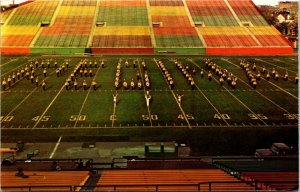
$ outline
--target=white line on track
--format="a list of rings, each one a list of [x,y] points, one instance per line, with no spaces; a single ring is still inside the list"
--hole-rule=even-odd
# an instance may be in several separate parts
[[[186,114],[178,101],[175,94],[173,90],[172,91],[168,83],[166,78],[163,76],[169,88],[170,89],[173,96],[175,100],[178,105],[178,106],[180,109],[188,125],[189,129],[192,129],[192,126],[190,124],[188,119],[187,118]],[[154,60],[159,70],[162,72],[155,58],[152,60]]]
[[[224,86],[222,87],[235,99],[249,111],[253,114],[257,114],[253,111],[244,103],[232,93]],[[269,125],[266,123],[266,122],[259,118],[260,121],[267,126]],[[197,63],[193,62],[195,61],[190,60],[191,62],[195,64],[198,68],[200,68]],[[219,81],[213,76],[211,77],[218,83]]]
[[[276,106],[289,114],[291,114],[290,112],[279,105],[264,95],[257,90],[254,91],[256,92],[263,97],[269,101]],[[252,88],[251,86],[240,78],[238,78],[239,80],[249,87]],[[238,65],[237,65],[232,62],[225,60],[227,62],[233,65],[238,67]]]
[[[88,92],[83,103],[81,107],[78,115],[77,116],[76,123],[75,121],[74,128],[75,128],[78,122],[80,116],[87,100],[90,93],[91,89],[93,89],[92,84],[89,88]],[[100,66],[99,66],[92,81],[92,83],[95,79],[98,72],[100,68]]]
[[[60,143],[62,137],[61,135],[57,142],[50,156],[49,155],[49,159],[53,159],[52,158],[54,155]]]
[[[276,68],[280,68],[285,70],[286,71],[287,71],[294,73],[298,73],[296,71],[290,70],[286,68],[278,66],[279,65],[275,65],[269,62],[265,61],[261,59],[256,58],[255,60],[256,60],[266,63],[275,67]]]
[[[141,80],[142,78],[142,81],[144,93],[146,95],[145,85],[142,71],[141,70],[139,61],[138,59],[138,64]],[[147,106],[148,114],[149,116],[150,126],[152,126],[152,120],[151,115],[150,108],[151,107]]]

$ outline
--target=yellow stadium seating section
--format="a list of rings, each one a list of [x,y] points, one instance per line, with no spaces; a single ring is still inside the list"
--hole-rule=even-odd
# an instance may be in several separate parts
[[[2,26],[1,29],[1,35],[5,36],[6,35],[32,35],[36,34],[39,29],[39,26],[15,26],[5,25],[7,26]]]
[[[95,12],[95,7],[93,6],[61,6],[60,10],[58,14],[58,15],[69,16],[74,16],[83,15],[94,16]]]
[[[150,11],[151,15],[154,16],[187,16],[186,10],[185,10],[184,6],[151,6]]]
[[[256,27],[251,27],[249,28],[251,32],[255,35],[280,35],[280,32],[273,26],[254,26]]]
[[[198,28],[201,34],[204,35],[249,35],[249,33],[245,27],[233,26],[229,26],[231,27],[200,27]]]
[[[150,27],[138,26],[109,26],[105,27],[99,27],[95,28],[94,33],[94,35],[150,35]]]

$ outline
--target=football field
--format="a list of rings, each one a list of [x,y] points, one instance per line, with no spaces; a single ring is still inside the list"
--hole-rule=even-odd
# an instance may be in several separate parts
[[[219,76],[206,66],[205,61],[206,57],[168,57],[108,56],[90,57],[78,56],[68,57],[48,56],[30,57],[24,56],[22,57],[1,57],[1,82],[26,67],[30,68],[31,62],[35,71],[33,83],[22,76],[4,90],[1,87],[1,126],[2,134],[11,131],[15,134],[26,130],[33,134],[41,130],[44,137],[53,130],[59,130],[58,136],[75,131],[81,136],[103,134],[110,135],[116,129],[128,135],[135,135],[135,130],[144,129],[155,130],[169,130],[169,135],[174,130],[187,130],[211,128],[225,128],[230,127],[240,129],[247,128],[298,127],[298,85],[295,81],[295,77],[298,72],[297,56],[283,57],[209,57],[219,69],[226,70],[238,79],[235,90],[225,79],[224,86],[220,85]],[[255,74],[264,67],[270,72],[274,69],[280,74],[278,81],[272,78],[268,81],[265,74],[261,74],[261,78],[257,83],[256,90],[250,85],[245,70],[240,67],[240,59],[246,59],[252,71],[253,62],[257,66]],[[75,77],[78,84],[78,90],[75,89],[73,80],[67,91],[64,83],[81,61],[87,63],[82,65],[82,70],[87,69],[87,74],[78,73]],[[194,90],[175,64],[176,58],[184,67],[188,66],[189,71],[195,82]],[[174,81],[174,89],[171,88],[158,63],[160,58]],[[147,73],[150,80],[150,91],[151,99],[148,107],[146,103],[145,73]],[[121,65],[120,74],[121,85],[117,91],[114,85],[118,61]],[[137,89],[137,72],[141,76],[142,89]],[[65,68],[57,77],[56,69],[64,64]],[[129,89],[124,89],[122,84],[124,80],[129,84]],[[283,80],[283,76],[288,71],[288,81]],[[91,84],[93,80],[97,83],[95,91]],[[212,78],[209,82],[207,74],[212,71]],[[44,91],[42,87],[42,79],[47,84]],[[135,89],[130,88],[131,81],[135,82]],[[115,105],[112,97],[117,94],[117,101]],[[87,89],[82,88],[84,80],[87,84]],[[177,95],[183,95],[180,103]],[[35,81],[37,76],[39,80],[37,87]],[[47,72],[46,78],[43,73],[45,68]],[[203,78],[199,73],[203,69]],[[41,64],[44,60],[44,68]],[[103,60],[104,66],[100,65]],[[124,65],[127,60],[128,66]],[[54,66],[57,61],[57,68]],[[143,67],[142,62],[147,66]],[[35,61],[39,62],[35,66]]]

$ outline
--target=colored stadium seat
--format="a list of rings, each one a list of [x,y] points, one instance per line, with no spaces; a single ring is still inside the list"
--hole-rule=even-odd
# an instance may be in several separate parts
[[[150,190],[155,190],[155,185],[171,185],[169,186],[159,186],[158,190],[190,190],[194,191],[198,189],[197,184],[203,182],[209,182],[226,181],[233,182],[238,180],[220,170],[216,169],[199,169],[197,170],[118,170],[104,171],[101,176],[99,181],[98,181],[97,185],[111,185],[111,187],[98,187],[94,190],[112,190],[114,185],[153,185],[151,186],[122,186],[115,188],[120,191],[137,190],[141,191]],[[218,183],[212,184],[212,190],[254,190],[251,186],[244,183],[236,182],[238,183]],[[208,190],[208,184],[204,184],[200,185],[200,190]],[[182,184],[188,186],[176,186],[176,184]]]
[[[23,178],[15,176],[16,172],[8,171],[1,171],[1,184],[2,190],[26,190],[27,186],[32,186],[32,190],[40,190],[49,191],[50,189],[58,191],[67,191],[71,190],[67,186],[81,185],[85,183],[89,176],[87,171],[24,171],[24,174],[28,176],[28,178]],[[50,186],[44,189],[43,186]],[[33,186],[41,186],[39,187],[35,187]],[[15,188],[9,188],[13,186]]]
[[[2,52],[13,52],[14,48],[31,48],[35,52],[58,48],[80,48],[82,52],[107,53],[136,53],[155,54],[161,52],[184,53],[231,54],[291,54],[293,50],[290,42],[283,37],[275,28],[269,25],[251,0],[196,0],[124,0],[103,0],[99,1],[95,0],[56,0],[52,1],[38,0],[18,7],[13,10],[8,10],[1,14],[3,26],[1,26],[2,34]],[[43,22],[47,26],[40,26]],[[190,49],[188,52],[183,49]],[[196,50],[191,52],[191,48]]]

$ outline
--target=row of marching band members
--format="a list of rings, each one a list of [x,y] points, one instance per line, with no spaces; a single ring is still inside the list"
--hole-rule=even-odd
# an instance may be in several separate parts
[[[178,61],[177,59],[175,62],[176,67],[177,67],[188,82],[189,86],[190,84],[193,91],[194,90],[196,85],[195,84],[194,80],[192,76],[189,72],[189,67],[188,63],[186,66],[183,66],[183,64],[179,62]],[[195,67],[192,72],[193,72],[194,76],[196,73]]]
[[[171,75],[168,71],[164,64],[160,59],[158,62],[158,65],[160,69],[161,69],[165,78],[166,78],[169,85],[172,91],[174,88],[174,83],[173,79]]]
[[[206,59],[205,63],[205,67],[209,70],[208,74],[208,78],[210,82],[212,78],[212,73],[214,72],[219,78],[219,82],[222,87],[224,83],[226,81],[228,82],[226,83],[234,89],[236,88],[238,78],[231,73],[226,69],[223,69],[215,63],[210,60],[211,59]]]

